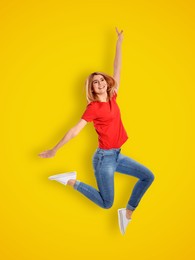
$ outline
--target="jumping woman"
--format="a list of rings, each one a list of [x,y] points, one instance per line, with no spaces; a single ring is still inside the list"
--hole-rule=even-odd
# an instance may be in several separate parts
[[[94,127],[98,135],[98,146],[93,156],[93,163],[94,173],[97,182],[98,190],[89,185],[77,180],[76,171],[54,175],[49,177],[50,180],[55,180],[65,185],[69,185],[102,208],[107,209],[113,205],[114,197],[114,173],[117,172],[129,175],[138,178],[128,202],[125,208],[118,209],[118,222],[121,233],[124,234],[128,224],[132,219],[133,210],[135,210],[144,194],[154,180],[154,175],[149,169],[132,159],[126,156],[121,153],[121,148],[128,138],[127,134],[122,122],[119,108],[117,104],[117,97],[119,88],[121,65],[121,49],[123,38],[123,29],[120,33],[116,27],[117,37],[116,50],[114,62],[114,72],[112,76],[102,72],[95,72],[89,75],[85,82],[86,88],[86,96],[88,103],[78,123],[68,131],[62,139],[53,149],[45,151],[39,154],[40,157],[45,158],[49,158],[55,156],[57,150],[80,132],[88,122],[93,122]]]

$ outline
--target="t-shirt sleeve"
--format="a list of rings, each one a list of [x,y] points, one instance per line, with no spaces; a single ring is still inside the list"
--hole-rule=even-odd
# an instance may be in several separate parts
[[[94,104],[91,103],[87,105],[86,109],[81,117],[83,119],[87,121],[88,122],[89,122],[93,121],[96,117],[96,113]]]
[[[117,97],[117,92],[115,91],[114,90],[113,99],[116,99]]]

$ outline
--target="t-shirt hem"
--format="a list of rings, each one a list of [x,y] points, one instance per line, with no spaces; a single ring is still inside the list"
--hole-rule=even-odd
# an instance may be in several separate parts
[[[121,142],[123,143],[119,146],[114,146],[110,147],[106,146],[103,146],[100,144],[99,143],[98,148],[109,150],[110,149],[120,149],[123,145],[128,139],[128,135],[125,140],[123,141],[125,142]]]

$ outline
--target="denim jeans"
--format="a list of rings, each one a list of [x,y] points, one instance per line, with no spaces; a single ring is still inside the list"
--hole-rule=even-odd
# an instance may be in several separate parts
[[[138,205],[142,197],[148,188],[154,180],[154,176],[152,172],[144,166],[132,159],[126,156],[121,154],[121,149],[111,149],[107,150],[105,149],[97,148],[97,149],[93,156],[93,166],[98,188],[98,190],[89,185],[77,180],[73,188],[78,191],[95,203],[101,207],[106,209],[110,208],[113,204],[114,198],[114,173],[117,172],[133,176],[139,179],[136,183],[133,189],[132,193],[126,206],[127,209],[134,210]]]

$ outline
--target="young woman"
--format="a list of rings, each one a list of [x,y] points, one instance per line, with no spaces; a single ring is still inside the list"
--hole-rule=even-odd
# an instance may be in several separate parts
[[[59,148],[61,147],[80,132],[88,122],[93,122],[96,131],[98,135],[99,144],[93,156],[93,164],[95,177],[97,182],[98,190],[76,179],[76,172],[72,172],[54,175],[49,177],[50,180],[55,180],[65,185],[69,185],[79,192],[101,207],[107,209],[112,206],[114,198],[114,173],[117,172],[133,176],[139,179],[135,185],[128,202],[125,208],[118,209],[118,215],[119,227],[122,234],[124,234],[127,226],[132,218],[132,214],[138,205],[142,197],[153,181],[154,180],[154,176],[152,172],[144,166],[132,159],[122,154],[121,153],[121,146],[127,141],[128,137],[121,120],[120,110],[116,101],[119,87],[121,64],[121,48],[123,37],[123,31],[119,32],[117,28],[116,29],[118,37],[116,45],[116,52],[114,62],[114,73],[112,77],[102,72],[95,72],[89,75],[86,81],[86,93],[88,104],[78,123],[66,133],[62,140],[52,149],[43,152],[39,154],[40,157],[45,158],[53,157]]]

